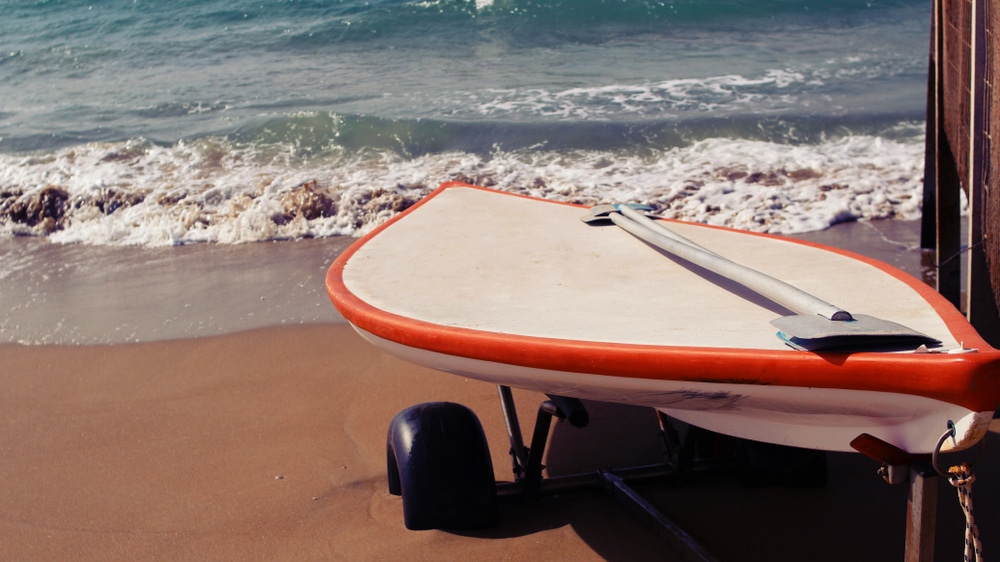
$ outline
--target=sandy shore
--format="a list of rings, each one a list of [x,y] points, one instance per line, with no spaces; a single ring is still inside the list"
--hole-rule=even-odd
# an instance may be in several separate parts
[[[323,283],[325,272],[335,257],[352,242],[353,238],[332,238],[236,245],[209,244],[161,248],[105,247],[51,244],[46,239],[21,237],[0,240],[0,341],[39,344],[104,344],[202,337],[273,326],[343,321],[327,299]]]
[[[479,414],[489,438],[497,479],[511,480],[504,426],[494,386],[414,367],[375,350],[344,324],[332,323],[257,329],[212,337],[115,345],[65,346],[0,346],[0,560],[326,560],[469,559],[678,560],[659,539],[601,493],[536,502],[503,502],[500,528],[487,532],[458,534],[439,531],[410,532],[403,528],[401,502],[385,491],[385,433],[388,421],[400,409],[423,401],[448,400],[466,404]],[[744,488],[731,478],[716,476],[641,486],[642,492],[721,560],[902,560],[906,487],[885,485],[875,473],[877,463],[855,454],[829,454],[829,485],[820,489]],[[554,474],[658,461],[661,451],[651,411],[594,403],[591,426],[583,430],[555,423],[546,464]],[[1000,457],[993,442],[977,466],[980,478],[974,489],[976,516],[990,554],[1000,534]],[[939,481],[938,560],[960,558],[965,526],[954,490]],[[920,273],[919,255],[872,225],[854,225],[847,238],[865,239],[858,249],[903,259],[906,269]],[[220,316],[228,303],[248,301],[252,280],[242,280],[215,310],[209,298],[196,308]],[[541,396],[517,392],[523,424],[529,426]],[[131,278],[125,285],[139,292],[150,282]],[[314,306],[308,300],[312,286],[302,293],[303,306]],[[265,267],[259,275],[281,276]]]
[[[203,339],[110,347],[3,347],[2,401],[0,527],[0,558],[7,560],[300,560],[550,558],[640,558],[657,556],[662,546],[623,513],[608,511],[600,498],[506,512],[504,528],[478,537],[439,532],[410,532],[403,529],[400,501],[386,492],[384,477],[386,425],[395,412],[421,401],[456,400],[475,408],[490,429],[499,478],[508,475],[501,420],[494,387],[416,368],[379,353],[342,324],[262,330]]]
[[[498,479],[510,480],[503,423],[493,386],[411,366],[374,350],[343,324],[269,329],[202,339],[106,347],[4,347],[0,431],[0,514],[0,558],[7,560],[309,560],[478,559],[677,560],[658,539],[602,494],[502,506],[502,527],[485,533],[410,532],[403,527],[400,500],[387,493],[384,480],[385,430],[389,418],[404,407],[424,401],[449,400],[464,403],[477,411],[487,431]],[[830,485],[821,489],[743,488],[730,478],[708,477],[681,483],[642,486],[643,492],[722,560],[901,560],[906,487],[885,485],[875,474],[875,463],[855,454],[830,454]],[[661,451],[650,411],[597,404],[589,429],[554,425],[548,465],[558,473],[655,461]],[[997,456],[991,447],[975,489],[979,524],[988,538],[999,528]],[[941,482],[938,551],[942,560],[958,559],[964,529],[954,492]],[[531,420],[540,396],[518,392],[522,419]]]

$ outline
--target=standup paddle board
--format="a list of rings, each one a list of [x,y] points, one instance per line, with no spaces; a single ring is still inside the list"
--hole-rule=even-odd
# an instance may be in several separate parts
[[[658,221],[690,243],[864,317],[902,325],[927,340],[880,346],[846,339],[840,349],[807,351],[793,345],[771,322],[796,313],[729,279],[664,251],[615,226],[596,226],[579,220],[591,209],[450,182],[354,244],[333,263],[325,283],[334,305],[362,336],[387,352],[420,365],[479,380],[556,395],[653,407],[681,421],[728,435],[772,443],[834,451],[850,451],[853,439],[867,433],[912,454],[931,453],[951,425],[954,437],[944,441],[940,451],[967,449],[984,436],[1000,399],[1000,353],[986,343],[951,304],[924,283],[886,264],[847,251],[780,237],[675,221]]]

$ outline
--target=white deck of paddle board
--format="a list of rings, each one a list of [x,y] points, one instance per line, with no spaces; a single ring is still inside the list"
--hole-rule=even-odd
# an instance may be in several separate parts
[[[498,333],[586,341],[653,345],[788,350],[768,322],[790,312],[734,284],[684,266],[614,226],[592,226],[579,221],[585,209],[474,189],[452,188],[426,202],[420,210],[395,223],[363,246],[344,268],[344,284],[362,300],[383,311],[429,323]],[[788,240],[682,223],[668,223],[673,230],[723,256],[776,277],[851,312],[894,321],[941,340],[945,349],[961,347],[931,306],[907,284],[871,264],[841,254]]]

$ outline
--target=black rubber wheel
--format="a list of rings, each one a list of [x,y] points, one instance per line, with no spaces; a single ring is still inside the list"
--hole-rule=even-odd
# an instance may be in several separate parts
[[[434,402],[413,406],[397,414],[390,424],[387,439],[387,471],[389,493],[402,496],[405,526],[411,530],[434,529],[481,529],[497,525],[497,495],[492,463],[486,439],[479,420],[471,410],[459,404],[444,402]]]

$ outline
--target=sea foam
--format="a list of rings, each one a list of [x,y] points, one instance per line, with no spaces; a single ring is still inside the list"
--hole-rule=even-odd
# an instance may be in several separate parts
[[[679,147],[635,151],[523,149],[480,154],[454,151],[408,157],[389,150],[330,151],[317,155],[300,156],[291,145],[241,145],[225,138],[207,138],[165,146],[143,141],[93,143],[36,155],[0,155],[0,234],[48,236],[53,242],[104,245],[162,246],[204,242],[230,244],[259,241],[363,234],[403,210],[445,181],[463,181],[543,198],[589,205],[618,201],[650,203],[661,216],[761,232],[794,233],[823,229],[838,222],[862,219],[914,219],[920,215],[923,157],[922,136],[891,140],[881,136],[854,135],[813,144],[789,145],[762,141],[710,138]]]

